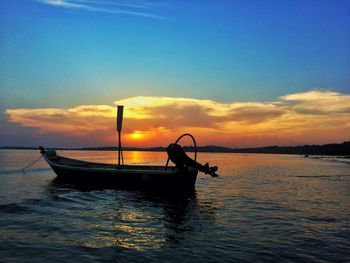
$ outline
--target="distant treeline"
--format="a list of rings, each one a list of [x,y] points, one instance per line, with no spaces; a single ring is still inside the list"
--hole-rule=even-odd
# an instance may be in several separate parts
[[[241,153],[266,153],[287,154],[291,154],[314,155],[333,155],[350,156],[350,141],[346,142],[339,144],[314,145],[294,146],[295,147],[289,146],[284,147],[278,146],[272,146],[255,148],[251,148],[233,149],[234,152]]]
[[[196,151],[203,152],[210,152],[233,153],[257,153],[280,154],[289,154],[312,155],[329,155],[350,156],[350,141],[349,141],[338,144],[315,145],[293,146],[272,146],[253,148],[234,148],[218,146],[198,146]],[[61,150],[86,150],[117,151],[118,147],[85,147],[81,148],[55,148]],[[123,150],[128,151],[159,151],[163,152],[166,151],[166,147],[134,148],[136,147],[124,147]],[[36,147],[0,147],[0,149],[31,149],[39,149]],[[189,152],[194,151],[194,146],[183,146],[184,150]]]
[[[216,152],[239,153],[258,153],[281,154],[289,154],[312,155],[329,155],[350,156],[350,141],[349,141],[338,144],[315,145],[293,146],[270,146],[254,148],[232,148],[216,146],[203,146],[197,147],[197,150],[201,152]],[[193,151],[195,147],[189,146],[184,146],[185,151]]]

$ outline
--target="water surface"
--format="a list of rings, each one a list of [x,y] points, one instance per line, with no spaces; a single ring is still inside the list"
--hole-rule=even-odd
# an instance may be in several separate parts
[[[219,179],[200,174],[197,180],[195,194],[171,196],[143,192],[111,189],[83,189],[55,183],[55,175],[42,159],[23,174],[20,170],[39,156],[38,151],[0,150],[0,259],[6,262],[61,261],[73,261],[98,262],[102,261],[133,262],[151,261],[156,262],[173,261],[238,262],[347,262],[350,256],[350,164],[343,159],[332,158],[318,159],[287,155],[199,153],[199,159],[219,166]],[[124,152],[125,163],[165,165],[167,155],[157,152]],[[116,152],[71,151],[60,151],[61,155],[98,162],[116,163]]]

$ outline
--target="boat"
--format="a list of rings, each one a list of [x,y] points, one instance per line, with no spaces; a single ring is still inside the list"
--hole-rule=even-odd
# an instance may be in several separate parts
[[[177,188],[190,189],[194,187],[198,171],[198,168],[188,167],[182,169],[178,167],[153,166],[139,165],[123,165],[119,167],[114,164],[110,164],[96,163],[72,159],[64,157],[58,155],[55,150],[50,149],[46,149],[42,147],[41,152],[44,158],[56,174],[59,179],[72,183],[79,183],[87,185],[93,183],[95,183],[99,185],[142,188]]]
[[[90,185],[112,187],[126,187],[146,189],[170,190],[185,191],[194,189],[198,171],[200,171],[215,177],[218,169],[216,166],[210,167],[208,163],[202,165],[196,161],[197,155],[197,149],[196,142],[193,136],[187,133],[180,136],[175,143],[170,144],[167,148],[168,158],[165,166],[145,165],[124,165],[121,144],[121,132],[123,109],[118,105],[117,128],[119,136],[118,159],[118,164],[112,164],[98,163],[79,160],[69,158],[58,155],[55,149],[49,149],[39,146],[40,152],[45,160],[56,174],[58,179],[65,182],[84,185]],[[185,136],[191,137],[195,146],[194,160],[188,156],[178,143]],[[170,159],[176,166],[169,166]]]

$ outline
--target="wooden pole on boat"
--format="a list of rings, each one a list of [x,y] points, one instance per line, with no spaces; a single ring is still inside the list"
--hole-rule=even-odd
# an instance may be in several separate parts
[[[117,110],[117,122],[118,140],[118,169],[120,166],[120,161],[122,153],[121,142],[121,132],[122,128],[123,112],[123,106],[118,105]]]

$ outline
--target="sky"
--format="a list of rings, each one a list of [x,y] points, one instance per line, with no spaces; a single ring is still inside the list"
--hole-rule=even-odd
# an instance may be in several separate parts
[[[172,1],[168,0],[0,0],[0,146],[103,146],[116,145],[115,106],[124,104],[123,145],[137,147],[166,146],[184,132],[192,133],[201,145],[219,145],[233,147],[253,147],[271,145],[293,145],[339,143],[350,139],[350,1],[337,1],[226,0],[211,1],[207,0]]]

